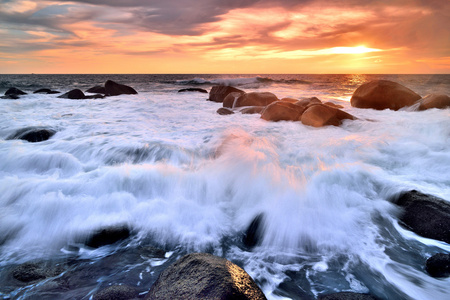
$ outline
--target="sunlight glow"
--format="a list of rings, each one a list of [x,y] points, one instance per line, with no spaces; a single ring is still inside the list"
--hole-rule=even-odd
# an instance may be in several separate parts
[[[355,47],[338,47],[330,48],[329,50],[334,54],[360,54],[365,53],[382,51],[381,49],[369,48],[368,48],[364,46],[359,46]]]

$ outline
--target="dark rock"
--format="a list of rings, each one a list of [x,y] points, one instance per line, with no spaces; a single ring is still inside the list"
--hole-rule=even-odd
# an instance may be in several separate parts
[[[278,99],[273,93],[267,92],[252,92],[248,93],[245,93],[240,96],[235,102],[235,103],[234,107],[253,106],[266,106],[272,103],[273,102],[278,101]]]
[[[206,300],[219,299],[254,300],[266,298],[260,289],[253,280],[242,268],[223,258],[217,257],[213,255],[204,253],[195,253],[184,256],[161,273],[157,280],[151,288],[145,299],[150,300],[158,299],[161,300],[168,299],[172,300],[179,299],[201,299]]]
[[[218,114],[223,115],[230,115],[235,113],[230,109],[222,107],[223,108],[219,108],[217,111]]]
[[[306,108],[286,101],[277,101],[270,104],[262,111],[261,118],[268,121],[275,121],[275,122],[284,120],[287,121],[300,121],[302,115]]]
[[[47,263],[29,262],[30,263],[25,263],[18,266],[13,269],[11,273],[12,277],[17,280],[26,283],[51,277],[58,275],[64,271],[64,267],[61,265],[52,265]]]
[[[264,219],[264,215],[265,214],[261,213],[254,218],[246,230],[243,237],[243,241],[244,245],[251,248],[259,244],[260,244],[261,241],[263,237],[264,231],[263,225]]]
[[[408,88],[398,83],[386,80],[375,80],[363,84],[354,91],[351,100],[351,106],[359,108],[370,108],[380,110],[386,109],[397,110],[404,107],[413,105],[422,97]]]
[[[108,96],[115,96],[125,94],[138,94],[136,90],[133,88],[129,86],[117,83],[111,80],[107,80],[105,84],[105,94]]]
[[[391,201],[405,209],[400,216],[400,220],[403,225],[410,230],[424,237],[443,241],[450,244],[450,203],[440,198],[430,195],[424,194],[414,190],[400,194],[399,199],[394,199]]]
[[[357,118],[354,116],[336,108],[331,107],[323,104],[310,104],[306,109],[302,115],[301,120],[302,124],[315,127],[321,127],[329,125],[337,126],[341,125],[343,120],[348,119],[353,120]]]
[[[438,253],[427,259],[426,264],[426,271],[433,277],[446,277],[450,276],[450,254]]]
[[[57,91],[54,91],[47,88],[42,88],[44,89],[40,89],[33,92],[34,94],[38,93],[47,94],[56,94],[61,92]]]
[[[368,294],[355,293],[351,292],[339,292],[341,293],[337,293],[325,295],[319,295],[318,300],[377,300],[377,298]]]
[[[101,94],[97,94],[93,95],[85,96],[85,99],[101,99],[106,97],[105,95]]]
[[[20,98],[18,95],[14,94],[10,94],[8,95],[7,95],[0,97],[1,99],[5,99],[16,100]]]
[[[106,90],[104,86],[97,86],[90,88],[85,92],[89,93],[106,94]]]
[[[4,95],[26,95],[27,93],[20,90],[14,87],[10,88],[6,91]]]
[[[230,93],[224,98],[223,103],[223,107],[232,108],[234,108],[235,104],[237,100],[243,93],[239,92],[233,92],[231,93]]]
[[[450,97],[446,95],[442,94],[431,94],[426,96],[420,101],[419,110],[425,110],[433,108],[443,109],[444,108],[450,107]]]
[[[198,88],[186,88],[178,90],[178,93],[187,92],[193,92],[208,93],[208,91],[204,89]]]
[[[131,299],[138,298],[139,295],[136,289],[132,287],[124,285],[114,285],[100,291],[93,296],[93,300],[127,300]]]
[[[263,106],[253,106],[249,107],[246,107],[239,110],[242,114],[261,114],[264,110],[267,107]]]
[[[230,86],[213,86],[209,94],[209,98],[208,100],[216,102],[222,103],[227,95],[233,92],[236,92],[242,94],[245,92],[241,90]]]
[[[29,142],[39,142],[47,140],[53,136],[56,132],[56,131],[49,129],[42,128],[36,127],[31,127],[27,128],[21,129],[6,139],[10,140],[13,139],[18,139],[25,140]]]
[[[58,98],[73,99],[85,99],[86,96],[84,94],[80,89],[74,89],[62,95],[58,96]]]
[[[130,236],[130,229],[126,226],[122,226],[118,227],[112,227],[101,229],[95,232],[90,236],[86,242],[86,246],[94,248],[98,248],[102,246],[113,244],[117,242],[125,239]]]

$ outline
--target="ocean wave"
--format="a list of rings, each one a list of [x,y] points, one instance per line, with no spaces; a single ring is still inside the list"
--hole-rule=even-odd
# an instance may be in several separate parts
[[[291,84],[295,85],[296,84],[311,84],[311,82],[305,80],[293,79],[276,79],[269,77],[254,76],[256,77],[250,77],[228,78],[221,78],[211,79],[197,78],[186,80],[180,80],[176,81],[176,84],[183,85],[217,85],[238,86],[242,86],[256,84]]]

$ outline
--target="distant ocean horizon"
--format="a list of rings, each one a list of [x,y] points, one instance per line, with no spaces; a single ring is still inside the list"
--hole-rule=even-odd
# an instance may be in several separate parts
[[[166,268],[186,253],[206,252],[226,258],[244,268],[261,288],[268,299],[316,299],[319,295],[344,291],[368,293],[382,299],[446,299],[450,298],[449,279],[434,279],[423,270],[426,259],[435,253],[450,252],[450,245],[418,236],[398,223],[399,208],[389,201],[403,191],[416,190],[450,201],[450,108],[419,111],[407,108],[397,111],[354,108],[349,101],[354,91],[364,82],[381,79],[398,82],[422,96],[433,93],[450,95],[450,74],[0,74],[0,97],[10,88],[15,87],[27,93],[16,99],[0,99],[0,278],[0,299],[89,299],[97,292],[113,284],[133,286],[143,296]],[[209,92],[214,85],[229,85],[248,92],[272,92],[280,99],[286,97],[298,99],[314,97],[340,105],[358,120],[347,120],[340,126],[310,127],[298,122],[266,122],[257,114],[218,115],[217,111],[223,104],[207,101],[208,93],[192,92],[178,93],[183,88],[199,88]],[[36,90],[46,88],[64,93],[74,89],[86,90],[104,84],[108,79],[134,88],[139,94],[80,100],[58,98],[59,94],[33,94]],[[12,282],[9,273],[17,266],[29,261],[63,266],[64,272],[41,281],[22,285]],[[93,250],[82,243],[95,231],[114,226],[128,226],[132,237],[118,243]],[[263,214],[264,235],[258,246],[250,249],[241,243],[243,234],[253,220]],[[24,128],[44,128],[56,132],[49,140],[35,143],[9,138]],[[163,256],[153,256],[154,249],[162,250]]]

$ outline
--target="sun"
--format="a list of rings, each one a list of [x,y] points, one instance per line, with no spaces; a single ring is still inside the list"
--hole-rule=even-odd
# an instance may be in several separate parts
[[[371,48],[365,47],[367,46],[359,45],[361,46],[351,47],[335,47],[330,49],[333,54],[361,54],[365,53],[382,51],[381,49]]]

